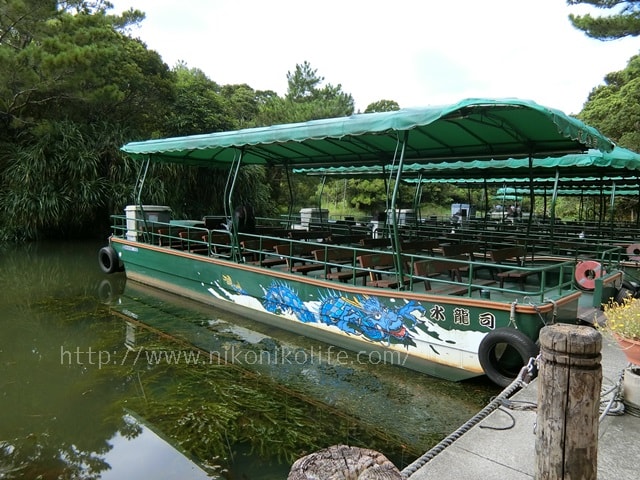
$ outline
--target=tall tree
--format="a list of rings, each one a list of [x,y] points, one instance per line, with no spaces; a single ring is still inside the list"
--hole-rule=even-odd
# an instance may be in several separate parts
[[[127,140],[149,137],[158,130],[172,96],[172,75],[157,53],[147,50],[145,45],[120,31],[144,16],[132,10],[120,16],[107,15],[111,3],[104,1],[74,1],[0,0],[0,200],[4,207],[0,212],[0,236],[34,238],[44,235],[61,235],[83,231],[94,226],[96,217],[106,222],[113,202],[128,198],[131,171],[117,149]]]
[[[637,127],[640,123],[640,111],[638,107],[638,98],[640,98],[640,57],[633,56],[624,70],[607,74],[604,79],[605,83],[596,87],[591,91],[582,111],[578,116],[584,121],[596,127],[621,145],[634,149],[640,149],[640,132]],[[623,1],[619,0],[567,0],[568,5],[587,4],[612,11],[612,15],[600,17],[569,15],[573,25],[591,37],[602,40],[610,40],[630,36],[640,35],[640,0]]]
[[[579,116],[584,121],[596,127],[622,146],[636,150],[640,150],[640,109],[637,102],[640,97],[640,57],[634,56],[629,61],[627,66],[624,70],[607,74],[604,79],[605,83],[594,88],[591,92]],[[569,19],[576,28],[583,31],[590,37],[604,41],[640,35],[640,0],[567,0],[568,5],[587,4],[610,12],[608,16],[594,17],[588,14],[583,16],[570,15]],[[618,213],[637,209],[629,202],[638,203],[635,199],[626,198],[619,201]],[[577,210],[576,200],[568,200],[565,207],[568,211]]]
[[[106,15],[109,2],[64,2],[29,0],[1,0],[0,5],[0,114],[6,128],[18,129],[36,124],[39,118],[76,119],[80,121],[95,121],[107,118],[128,122],[132,127],[139,128],[148,125],[149,105],[147,101],[156,93],[160,99],[168,94],[167,86],[168,70],[156,53],[148,51],[141,42],[131,39],[119,31],[144,17],[141,12],[130,11],[120,16]],[[79,10],[74,15],[68,9]]]
[[[613,40],[629,36],[636,36],[640,35],[640,0],[567,0],[567,5],[588,4],[602,10],[607,10],[611,14],[603,16],[579,15],[570,14],[569,18],[574,27],[584,32],[590,37],[601,40]]]
[[[264,96],[254,123],[256,126],[300,122],[317,119],[347,116],[354,113],[354,100],[350,94],[343,92],[340,84],[335,86],[329,83],[323,85],[325,79],[317,73],[317,69],[313,69],[308,61],[297,64],[295,70],[287,72],[288,88],[284,98],[277,96]],[[285,179],[281,170],[277,169],[269,172],[267,176],[270,182],[276,204],[284,206],[292,204],[294,209],[300,207],[316,206],[319,201],[316,194],[316,188],[317,180],[312,178],[298,179],[295,191],[297,198],[290,198]]]
[[[237,128],[245,128],[251,125],[258,112],[260,103],[265,96],[276,96],[275,92],[268,92],[256,91],[247,84],[237,84],[235,85],[226,85],[221,88],[220,93],[224,100],[227,108],[230,114],[235,120]]]
[[[306,61],[301,64],[297,64],[294,72],[287,72],[288,89],[284,98],[278,97],[270,97],[261,107],[256,120],[256,125],[269,125],[283,123],[290,123],[306,121],[316,119],[346,116],[353,114],[354,110],[354,100],[350,94],[343,92],[341,84],[335,86],[329,83],[322,85],[325,79],[317,73],[317,69],[313,69],[309,63]]]
[[[590,94],[579,116],[585,122],[598,128],[605,134],[621,145],[634,150],[640,150],[640,132],[638,128],[640,124],[640,73],[640,56],[634,56],[629,61],[625,70],[610,73],[605,76],[605,84],[595,87]]]
[[[229,130],[235,129],[235,123],[227,111],[224,99],[218,92],[220,88],[216,83],[208,78],[202,70],[195,68],[190,69],[183,63],[179,63],[174,69],[176,76],[174,101],[168,113],[166,123],[167,127],[166,136],[179,136]]]

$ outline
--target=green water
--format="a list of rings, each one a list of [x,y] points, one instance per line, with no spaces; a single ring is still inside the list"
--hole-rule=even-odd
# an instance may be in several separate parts
[[[483,379],[456,384],[431,378],[399,367],[360,362],[348,352],[338,352],[329,346],[125,281],[123,275],[104,276],[97,265],[97,252],[102,244],[38,244],[0,250],[0,478],[89,479],[167,478],[284,479],[294,459],[338,442],[380,450],[401,469],[483,408],[498,390]]]

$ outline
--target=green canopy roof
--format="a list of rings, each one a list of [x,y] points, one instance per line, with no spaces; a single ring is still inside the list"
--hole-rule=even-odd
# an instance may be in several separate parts
[[[616,146],[611,152],[603,152],[593,149],[585,153],[564,155],[559,157],[533,158],[530,166],[529,159],[485,160],[456,161],[450,162],[404,164],[403,169],[403,179],[408,182],[471,183],[507,183],[528,182],[531,173],[536,183],[553,182],[557,169],[560,173],[560,183],[580,183],[594,185],[622,180],[636,182],[640,171],[640,154],[624,148]],[[388,165],[384,167],[376,166],[332,167],[295,169],[293,173],[305,173],[309,175],[323,175],[344,177],[379,176],[394,170],[394,166]],[[422,178],[417,178],[420,173]]]
[[[576,185],[558,189],[556,193],[560,196],[597,196],[614,194],[617,196],[638,196],[640,193],[637,187],[635,188],[628,186],[612,188],[590,188]],[[498,189],[493,198],[496,199],[515,200],[528,199],[530,193],[529,189],[521,188],[516,189],[508,187]],[[553,191],[545,189],[534,188],[532,192],[535,196],[546,195],[551,195]]]
[[[574,152],[585,152],[589,147],[608,152],[613,148],[612,142],[595,129],[557,110],[541,106],[531,100],[511,99],[468,99],[452,105],[405,109],[391,112],[360,114],[347,117],[316,120],[299,123],[128,143],[121,148],[133,158],[198,165],[219,166],[232,163],[242,152],[242,161],[247,164],[280,164],[292,167],[342,165],[388,165],[398,153],[405,138],[404,153],[405,161],[435,162],[456,159],[514,158],[556,156]]]
[[[437,176],[450,175],[455,170],[460,177],[514,176],[528,177],[530,171],[535,177],[554,176],[557,168],[564,177],[594,177],[627,175],[627,172],[636,175],[640,173],[640,154],[624,148],[615,146],[613,150],[604,152],[596,149],[592,149],[585,153],[571,154],[566,155],[532,159],[531,164],[527,158],[500,160],[484,160],[447,162],[436,165],[422,164],[404,165],[403,172],[421,172],[428,176]]]

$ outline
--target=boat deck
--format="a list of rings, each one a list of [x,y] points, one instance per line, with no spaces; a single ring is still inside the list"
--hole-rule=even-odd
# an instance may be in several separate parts
[[[576,266],[585,261],[597,261],[612,273],[623,261],[629,261],[628,247],[614,241],[571,243],[566,237],[544,238],[537,235],[524,236],[521,228],[512,226],[478,229],[478,222],[452,229],[450,225],[421,224],[420,229],[406,227],[397,241],[381,235],[373,237],[366,226],[346,224],[309,225],[306,229],[286,229],[274,221],[257,226],[255,233],[234,235],[226,229],[211,229],[203,222],[195,220],[174,220],[168,223],[138,221],[139,227],[133,232],[125,217],[116,217],[115,235],[128,239],[213,258],[225,259],[275,271],[304,276],[310,279],[439,295],[451,295],[505,302],[532,300],[537,302],[560,297],[576,287]],[[599,275],[589,279],[587,271],[584,280],[586,284],[581,297],[578,318],[587,322],[598,321],[599,301],[594,304],[593,295]],[[612,277],[609,288],[595,292],[604,298],[620,285],[620,278]]]

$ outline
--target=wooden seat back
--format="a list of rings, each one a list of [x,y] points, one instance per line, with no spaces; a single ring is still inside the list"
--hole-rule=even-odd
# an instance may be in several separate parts
[[[524,261],[526,254],[525,248],[522,246],[513,246],[490,251],[489,253],[491,260],[495,263],[501,264],[510,261],[515,263],[520,266],[524,263]]]
[[[160,246],[164,246],[172,248],[181,248],[182,242],[178,234],[184,230],[177,230],[169,227],[163,228],[157,228],[158,244]]]
[[[381,274],[380,270],[391,270],[395,268],[395,262],[394,255],[390,253],[375,253],[373,254],[365,254],[357,257],[360,267],[370,270],[369,273],[372,285],[381,285]]]
[[[391,238],[371,238],[367,237],[360,240],[360,245],[366,248],[378,248],[387,247],[391,246]]]
[[[496,282],[493,280],[474,280],[472,284],[450,283],[440,284],[437,288],[433,288],[429,278],[433,278],[445,274],[449,276],[448,280],[456,282],[462,282],[460,270],[464,267],[464,265],[451,259],[427,259],[414,262],[414,274],[423,278],[426,290],[434,293],[448,295],[461,295],[477,290],[482,286],[490,285]]]
[[[463,243],[459,244],[455,244],[443,245],[442,248],[444,256],[449,257],[456,257],[462,255],[468,255],[471,260],[475,259],[474,258],[474,253],[476,249],[476,245],[472,243]]]
[[[461,266],[461,264],[448,259],[428,259],[414,262],[413,264],[414,268],[414,274],[421,277],[434,277],[445,273],[449,275],[451,271],[457,271]],[[459,278],[459,274],[455,277]]]
[[[432,253],[436,250],[440,248],[440,244],[438,240],[434,239],[423,239],[419,240],[415,240],[404,242],[401,245],[402,251],[407,252],[420,252],[420,251]]]
[[[351,262],[357,257],[354,257],[354,250],[342,248],[328,247],[330,248],[317,249],[312,251],[315,260],[322,262],[333,263],[340,263]]]
[[[325,269],[325,279],[338,280],[344,282],[358,278],[363,278],[363,283],[366,284],[366,278],[369,274],[366,270],[354,269],[354,260],[355,251],[350,249],[336,248],[315,249],[313,253],[315,260],[322,263]],[[331,271],[334,267],[337,271]]]

